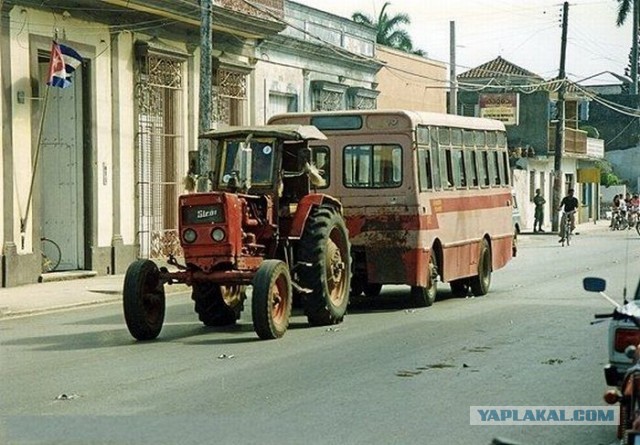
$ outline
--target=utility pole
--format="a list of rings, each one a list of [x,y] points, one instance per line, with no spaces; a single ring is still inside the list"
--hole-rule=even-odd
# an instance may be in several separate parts
[[[450,21],[450,84],[449,107],[449,114],[457,114],[457,90],[456,67],[456,54],[455,31],[455,21]]]
[[[201,12],[200,43],[201,50],[200,65],[199,110],[199,122],[198,129],[201,134],[211,129],[212,117],[212,60],[211,56],[212,52],[212,0],[200,0]],[[204,191],[202,187],[206,188],[206,179],[211,168],[211,157],[210,146],[206,140],[198,140],[199,176],[205,179],[204,184],[198,184],[198,191]]]
[[[565,1],[563,5],[562,39],[561,44],[561,53],[559,75],[560,86],[558,91],[557,112],[558,112],[557,119],[555,138],[554,169],[554,181],[552,205],[552,231],[558,231],[558,209],[560,205],[562,189],[562,159],[564,146],[565,130],[565,105],[566,73],[565,69],[567,38],[568,19],[569,3]]]
[[[633,95],[638,95],[638,32],[640,9],[640,0],[633,0],[633,35],[631,65],[631,76],[632,80],[631,93]]]

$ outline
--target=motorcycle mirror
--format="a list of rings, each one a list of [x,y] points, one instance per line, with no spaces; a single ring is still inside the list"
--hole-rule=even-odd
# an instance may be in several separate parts
[[[606,280],[596,277],[587,277],[583,279],[583,287],[586,291],[593,292],[603,292],[606,288]]]

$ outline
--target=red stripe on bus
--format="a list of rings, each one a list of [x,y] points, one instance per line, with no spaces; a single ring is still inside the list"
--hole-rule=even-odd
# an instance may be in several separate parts
[[[345,207],[347,226],[352,237],[366,231],[422,230],[434,230],[439,228],[437,215],[443,213],[484,210],[505,207],[511,207],[511,193],[503,193],[498,195],[478,195],[471,197],[455,197],[431,199],[431,214],[426,215],[406,214],[395,214],[389,213],[389,207],[379,207],[379,213],[358,214],[349,214],[351,209]]]

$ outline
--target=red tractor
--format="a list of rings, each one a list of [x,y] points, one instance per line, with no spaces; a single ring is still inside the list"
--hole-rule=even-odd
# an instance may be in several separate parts
[[[200,137],[210,141],[215,161],[214,171],[210,177],[213,191],[179,196],[179,236],[184,255],[184,265],[171,255],[167,261],[177,269],[172,271],[145,259],[134,261],[126,272],[123,293],[124,314],[129,333],[138,340],[155,339],[161,331],[165,314],[165,284],[183,283],[192,287],[192,297],[200,321],[209,327],[235,324],[244,306],[246,286],[252,285],[251,302],[253,326],[260,339],[280,338],[287,331],[294,298],[303,309],[311,325],[335,324],[342,321],[348,305],[351,270],[350,242],[340,203],[332,197],[317,193],[312,188],[323,180],[310,160],[309,140],[326,138],[313,126],[281,125],[283,126],[237,127],[206,133]]]

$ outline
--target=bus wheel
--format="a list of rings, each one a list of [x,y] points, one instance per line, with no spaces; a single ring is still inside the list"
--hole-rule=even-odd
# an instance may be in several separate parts
[[[350,296],[353,297],[357,297],[361,296],[364,290],[365,286],[361,280],[355,277],[353,277],[351,281],[350,290]]]
[[[380,295],[382,284],[376,283],[367,283],[364,289],[364,292],[365,296],[372,298],[377,297]]]
[[[483,296],[488,293],[491,282],[492,265],[491,262],[491,251],[487,241],[483,239],[481,244],[478,265],[478,275],[471,278],[470,284],[473,295],[478,296]]]
[[[410,295],[412,307],[429,307],[435,302],[437,293],[437,279],[438,273],[434,254],[432,249],[429,264],[429,282],[428,287],[412,286]]]
[[[460,279],[458,280],[454,280],[449,283],[451,290],[453,298],[458,298],[467,297],[469,290],[469,283],[467,279]]]

